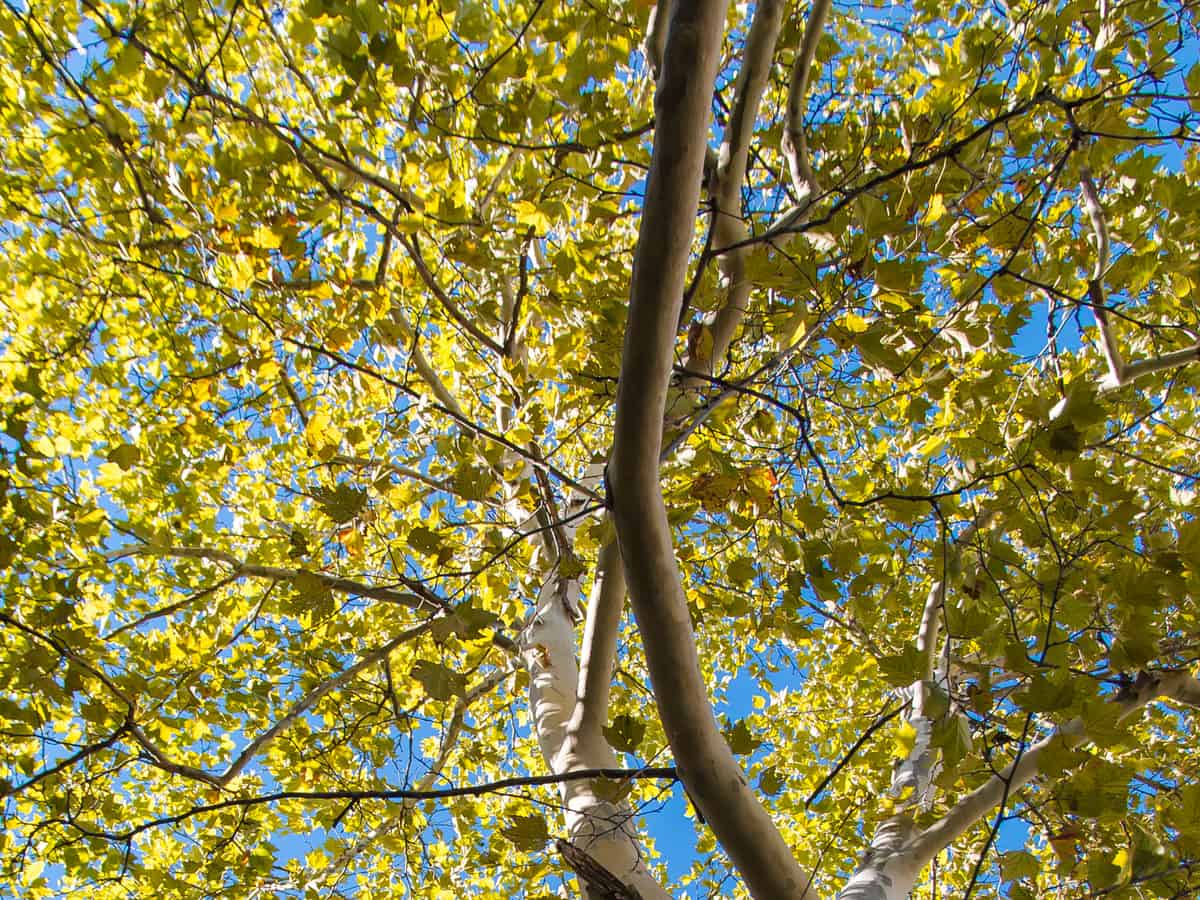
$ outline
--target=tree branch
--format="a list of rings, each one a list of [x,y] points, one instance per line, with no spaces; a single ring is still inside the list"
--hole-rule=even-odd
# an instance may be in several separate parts
[[[292,706],[285,715],[249,743],[218,779],[219,786],[225,786],[240,774],[259,751],[276,736],[286,729],[332,691],[346,684],[360,672],[386,658],[399,646],[425,633],[431,628],[437,617],[432,617],[426,621],[398,635],[378,648],[361,656],[357,662],[313,688]]]
[[[782,151],[788,165],[793,188],[800,199],[801,210],[823,192],[810,162],[803,119],[806,99],[816,52],[831,5],[831,0],[813,0],[801,45],[793,64],[787,102]]]
[[[202,559],[221,563],[229,567],[236,575],[269,578],[275,580],[293,580],[300,577],[314,578],[331,591],[398,604],[417,611],[424,610],[451,611],[452,605],[420,582],[402,575],[396,575],[397,580],[409,587],[412,593],[373,585],[317,571],[263,565],[243,562],[232,554],[219,549],[199,547],[155,547],[148,545],[129,545],[106,553],[105,558],[112,561],[135,556]]]
[[[646,37],[642,49],[650,70],[651,78],[656,82],[660,75],[667,36],[672,5],[672,0],[657,0],[648,22]]]
[[[361,656],[357,662],[311,689],[280,718],[247,744],[222,774],[215,774],[198,767],[173,761],[135,725],[130,725],[129,730],[134,739],[150,757],[149,762],[164,771],[223,788],[236,779],[264,746],[293,724],[326,695],[347,683],[361,671],[383,660],[398,647],[428,631],[439,616],[434,616],[426,621],[398,635],[383,645]]]
[[[508,667],[496,670],[457,699],[448,725],[440,738],[438,755],[429,765],[427,770],[415,784],[412,790],[424,792],[430,790],[433,783],[438,780],[454,749],[462,729],[467,708],[477,699],[492,690],[515,672],[518,665],[514,663]],[[367,834],[348,846],[336,857],[314,875],[319,878],[343,867],[359,854],[376,843],[404,822],[409,811],[418,801],[415,797],[403,800],[403,810],[388,817]]]
[[[1110,240],[1108,226],[1091,173],[1085,167],[1080,174],[1081,192],[1097,243],[1097,257],[1092,276],[1088,283],[1088,296],[1100,336],[1108,371],[1100,386],[1101,390],[1114,390],[1146,375],[1179,367],[1200,360],[1200,340],[1183,349],[1162,354],[1146,359],[1130,363],[1123,359],[1108,315],[1107,302],[1102,280],[1109,267],[1110,255]]]
[[[419,376],[433,392],[438,401],[455,416],[462,421],[468,418],[455,397],[449,390],[430,364],[421,349],[419,343],[421,335],[397,305],[392,308],[392,317],[404,332],[412,336],[408,350],[410,358]]]
[[[580,676],[576,707],[568,729],[568,733],[581,735],[585,741],[601,736],[603,727],[606,722],[612,678],[616,662],[616,644],[625,603],[626,585],[619,548],[614,540],[601,547],[595,571],[592,591],[589,598],[580,657]]]
[[[257,796],[233,798],[192,807],[182,812],[145,821],[122,832],[84,829],[77,818],[71,823],[85,833],[125,842],[148,830],[179,823],[200,815],[231,808],[246,808],[290,800],[332,801],[337,800],[431,800],[481,796],[513,788],[554,785],[566,782],[603,778],[618,780],[640,778],[675,781],[680,777],[675,768],[665,767],[591,769],[552,775],[511,777],[481,784],[423,790],[414,789],[283,791]]]
[[[329,460],[329,465],[341,465],[365,468],[373,468],[385,472],[390,472],[405,478],[411,479],[426,485],[434,490],[452,494],[456,493],[453,485],[446,481],[430,477],[413,468],[379,459],[373,459],[368,457],[338,454]]]
[[[560,839],[555,842],[556,849],[585,886],[587,896],[596,900],[642,900],[641,895],[636,889],[625,884],[605,867],[584,850],[566,840]]]
[[[678,4],[671,25],[656,102],[656,133],[632,275],[631,296],[618,389],[613,447],[609,469],[613,514],[633,606],[644,646],[659,713],[687,789],[756,898],[774,900],[807,897],[810,877],[797,866],[791,851],[750,789],[714,719],[699,661],[687,602],[675,557],[658,472],[666,398],[704,161],[710,103],[724,27],[725,4],[713,0]]]
[[[408,254],[421,278],[447,314],[468,334],[498,355],[503,355],[503,347],[480,329],[469,319],[449,296],[437,281],[424,259],[415,235],[407,237],[400,236],[399,241]]]
[[[760,104],[770,73],[772,60],[782,21],[784,5],[783,0],[761,0],[756,4],[737,81],[735,97],[719,153],[711,193],[714,201],[712,241],[715,246],[730,248],[719,256],[718,264],[726,292],[725,300],[711,323],[712,344],[708,356],[688,360],[687,366],[711,373],[724,357],[746,313],[748,300],[752,286],[745,276],[745,261],[749,248],[741,245],[750,234],[742,210],[741,187],[746,178],[750,144]]]
[[[1030,781],[1039,774],[1040,758],[1054,741],[1062,740],[1073,746],[1088,738],[1082,719],[1073,719],[1018,755],[1016,759],[978,788],[964,796],[939,820],[915,837],[906,849],[918,871],[931,861],[939,852],[963,834],[1000,802],[1002,798]],[[1184,670],[1150,675],[1143,673],[1135,684],[1131,696],[1121,701],[1121,720],[1128,719],[1154,700],[1163,697],[1200,709],[1200,681]]]

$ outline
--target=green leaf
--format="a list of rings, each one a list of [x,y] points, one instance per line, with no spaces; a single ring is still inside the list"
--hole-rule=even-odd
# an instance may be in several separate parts
[[[450,669],[438,662],[430,660],[419,660],[410,670],[409,675],[422,685],[427,695],[432,699],[440,701],[448,701],[462,695],[465,689],[466,677]]]
[[[510,817],[500,829],[501,834],[517,848],[525,852],[534,852],[542,849],[549,840],[549,832],[547,824],[543,817],[535,815],[518,815]]]
[[[612,779],[600,777],[592,779],[589,783],[594,793],[603,800],[610,803],[619,803],[627,799],[633,789],[633,781],[629,779]]]
[[[297,591],[307,604],[314,607],[327,605],[332,597],[331,591],[324,579],[312,572],[300,571],[292,579],[293,584]]]
[[[749,558],[743,556],[732,559],[727,570],[727,576],[732,583],[739,586],[744,586],[750,583],[755,577],[757,571],[753,561]]]
[[[758,783],[759,789],[769,796],[775,796],[779,794],[786,785],[786,779],[781,776],[775,766],[770,766],[762,770],[759,776]]]
[[[128,471],[133,468],[141,458],[141,452],[137,447],[127,443],[123,443],[109,451],[106,458],[109,462],[113,462],[120,466],[123,470]]]
[[[628,714],[621,713],[613,717],[611,723],[603,729],[604,736],[612,748],[620,752],[632,753],[636,751],[644,738],[646,727],[643,721]]]
[[[763,741],[752,733],[746,720],[742,719],[724,730],[724,736],[732,752],[736,755],[748,755],[762,745]]]
[[[340,483],[332,488],[321,488],[316,491],[315,495],[323,512],[337,524],[344,524],[353,521],[366,509],[369,500],[367,491],[344,483]]]
[[[1075,685],[1068,672],[1061,670],[1050,675],[1034,675],[1030,680],[1028,687],[1016,694],[1016,701],[1025,709],[1031,712],[1051,712],[1069,707],[1075,698]]]
[[[438,534],[423,526],[419,526],[409,531],[406,539],[409,547],[421,553],[432,556],[437,555],[442,546],[442,541]]]
[[[925,662],[924,657],[915,646],[909,645],[904,647],[900,653],[886,656],[881,658],[877,661],[881,672],[889,684],[895,687],[908,686],[923,676]]]

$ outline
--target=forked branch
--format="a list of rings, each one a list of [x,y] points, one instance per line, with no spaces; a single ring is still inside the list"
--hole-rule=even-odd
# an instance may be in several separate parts
[[[783,154],[788,164],[792,185],[803,207],[811,203],[822,191],[811,164],[804,126],[804,112],[816,52],[831,5],[831,0],[813,0],[801,45],[793,64],[786,109],[786,117],[782,147]]]
[[[1017,789],[1039,775],[1039,762],[1049,747],[1057,741],[1075,745],[1087,739],[1087,732],[1083,720],[1075,719],[1062,726],[1018,755],[1012,762],[982,785],[964,796],[940,819],[917,836],[908,847],[914,856],[913,862],[919,870],[929,863],[937,854],[964,833]],[[1140,676],[1130,696],[1121,699],[1121,720],[1129,719],[1154,700],[1164,698],[1195,708],[1200,708],[1200,681],[1185,671],[1168,671]]]
[[[745,261],[750,248],[744,244],[750,233],[742,209],[741,189],[747,173],[750,145],[758,112],[768,79],[782,21],[784,0],[762,0],[756,6],[748,36],[742,66],[739,72],[733,105],[719,152],[711,190],[714,220],[711,238],[717,248],[731,248],[720,252],[719,266],[725,297],[711,324],[711,343],[698,339],[692,342],[693,351],[689,356],[688,367],[711,373],[726,353],[745,315],[752,285],[745,275]]]
[[[706,150],[711,97],[724,29],[726,3],[714,0],[677,4],[668,36],[656,105],[656,134],[634,262],[609,471],[610,499],[632,604],[642,638],[661,721],[689,793],[756,899],[795,900],[809,896],[810,875],[804,872],[745,779],[715,721],[699,659],[687,601],[676,560],[659,477],[662,428]]]
[[[1108,314],[1106,297],[1102,281],[1110,262],[1110,239],[1108,227],[1095,184],[1089,170],[1083,169],[1080,178],[1083,200],[1097,243],[1097,257],[1092,276],[1088,283],[1088,295],[1100,336],[1109,374],[1101,382],[1101,390],[1114,390],[1152,373],[1169,370],[1200,360],[1200,340],[1183,349],[1132,362],[1125,361],[1120,351]]]

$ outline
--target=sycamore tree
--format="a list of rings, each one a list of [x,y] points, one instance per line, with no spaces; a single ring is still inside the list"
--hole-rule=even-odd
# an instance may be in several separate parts
[[[620,898],[1192,897],[1200,887],[1200,680],[1199,358],[1200,354],[1200,10],[1190,2],[801,3],[303,0],[5,0],[0,10],[2,191],[0,435],[0,893],[22,897],[553,897]]]

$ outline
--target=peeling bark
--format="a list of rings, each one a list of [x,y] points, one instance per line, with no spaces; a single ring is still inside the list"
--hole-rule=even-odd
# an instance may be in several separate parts
[[[543,587],[538,604],[523,634],[523,657],[530,675],[529,707],[540,748],[550,770],[556,774],[584,769],[617,767],[617,759],[599,727],[584,732],[574,725],[580,681],[575,652],[575,624],[568,613],[565,594],[578,590],[578,581],[552,576]],[[603,867],[639,893],[643,900],[667,900],[670,896],[649,873],[633,828],[634,813],[627,803],[601,797],[591,780],[565,782],[560,786],[569,840]],[[585,888],[584,897],[598,900],[590,888]]]

